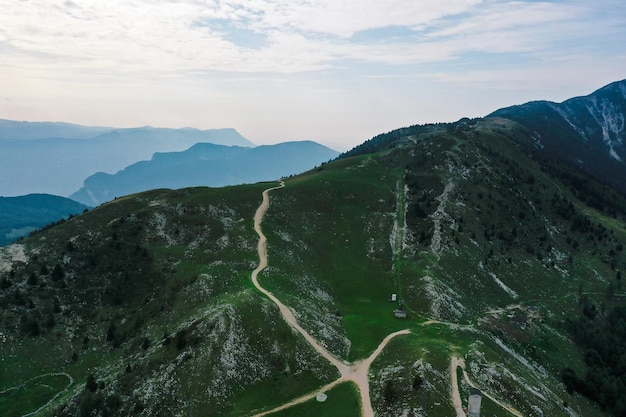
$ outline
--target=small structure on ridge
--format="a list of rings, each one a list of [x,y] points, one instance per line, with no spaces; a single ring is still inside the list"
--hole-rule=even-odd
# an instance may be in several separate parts
[[[481,391],[478,389],[470,386],[469,392],[468,407],[469,405],[468,413],[468,417],[480,417],[480,411],[482,395]]]
[[[398,308],[395,310],[394,311],[394,316],[397,318],[403,319],[407,318],[407,313],[404,307],[404,304],[402,299],[401,301],[400,299]]]

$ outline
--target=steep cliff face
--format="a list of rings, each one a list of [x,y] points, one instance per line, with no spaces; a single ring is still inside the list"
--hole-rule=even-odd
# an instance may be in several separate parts
[[[626,79],[608,85],[587,96],[573,98],[561,103],[541,101],[527,103],[498,110],[488,116],[508,118],[522,124],[533,131],[537,140],[536,145],[544,149],[551,155],[577,165],[594,176],[609,182],[623,190],[626,190],[626,184],[620,180],[626,173]]]

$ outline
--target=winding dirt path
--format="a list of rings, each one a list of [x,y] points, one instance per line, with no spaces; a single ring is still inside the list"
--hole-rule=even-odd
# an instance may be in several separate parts
[[[463,360],[457,357],[452,356],[451,361],[450,367],[451,381],[451,398],[454,409],[455,409],[456,417],[466,417],[466,414],[463,409],[460,395],[458,385],[457,371],[457,367],[461,366],[462,368],[464,365]]]
[[[374,412],[371,404],[368,373],[371,364],[382,351],[391,339],[399,335],[411,333],[408,329],[395,332],[385,337],[375,351],[367,358],[350,364],[340,360],[329,352],[303,328],[298,323],[292,311],[270,292],[261,286],[258,281],[258,274],[267,267],[267,240],[262,231],[261,224],[263,218],[269,207],[269,192],[285,187],[284,181],[279,181],[281,185],[264,190],[262,194],[263,199],[254,216],[254,229],[259,236],[258,247],[259,263],[256,269],[252,272],[251,277],[254,286],[276,304],[288,325],[303,336],[308,343],[323,357],[336,367],[341,376],[336,380],[314,391],[297,398],[276,408],[254,415],[260,417],[277,412],[312,399],[318,394],[329,390],[341,383],[350,381],[356,384],[361,397],[361,417],[374,417]]]
[[[331,354],[323,347],[305,330],[298,323],[292,311],[270,292],[261,286],[258,281],[258,274],[267,267],[267,240],[261,229],[261,222],[269,206],[269,191],[279,189],[284,187],[284,181],[281,181],[279,186],[264,190],[262,195],[263,199],[254,216],[254,228],[259,236],[258,246],[257,247],[260,260],[256,269],[252,272],[251,277],[253,283],[255,287],[277,305],[283,317],[288,324],[303,336],[312,347],[332,364],[339,369],[341,374],[343,375],[342,369],[347,369],[349,365],[341,362]]]
[[[482,395],[490,399],[495,403],[512,414],[518,417],[523,417],[523,415],[517,410],[511,406],[500,401],[495,398],[488,393],[481,390]],[[469,378],[469,377],[463,366],[463,376],[466,381],[471,387],[478,388]]]
[[[459,393],[457,375],[457,367],[461,367],[462,369],[464,379],[471,387],[479,389],[470,379],[465,369],[464,359],[452,356],[450,368],[452,384],[451,396],[452,402],[456,412],[456,417],[467,417],[462,407],[461,398]],[[500,401],[488,393],[481,390],[482,395],[486,397],[504,409],[517,417],[524,417],[520,412],[511,406]]]

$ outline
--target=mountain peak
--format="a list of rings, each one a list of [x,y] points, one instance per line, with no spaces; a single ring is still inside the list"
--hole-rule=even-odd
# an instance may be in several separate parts
[[[571,164],[576,164],[589,173],[626,191],[626,184],[621,180],[626,173],[626,80],[620,80],[603,87],[586,96],[575,97],[560,103],[537,101],[497,110],[487,117],[503,117],[511,119],[529,128],[539,137],[538,142],[552,155],[563,159]]]

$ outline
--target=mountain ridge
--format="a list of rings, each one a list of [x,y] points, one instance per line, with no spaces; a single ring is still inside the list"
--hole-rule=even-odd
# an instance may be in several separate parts
[[[135,163],[114,174],[97,173],[85,179],[83,186],[80,190],[70,195],[70,198],[88,205],[97,205],[116,197],[156,188],[179,188],[197,186],[207,186],[214,187],[271,180],[299,173],[336,157],[338,152],[312,141],[282,142],[275,145],[263,145],[251,148],[227,146],[204,143],[198,143],[183,151],[170,153],[155,153],[151,160]]]
[[[626,184],[618,179],[626,177],[626,125],[625,121],[626,107],[626,80],[614,82],[597,90],[586,96],[575,97],[560,103],[545,101],[536,101],[497,110],[486,117],[505,117],[516,121],[534,131],[536,135],[535,148],[547,147],[546,151],[568,162],[605,181],[611,182],[615,186],[626,192]],[[579,146],[583,142],[585,146]]]
[[[0,119],[0,141],[30,140],[45,139],[93,139],[109,135],[122,135],[137,132],[154,132],[166,134],[175,134],[180,132],[202,134],[216,135],[218,142],[224,138],[230,143],[246,146],[254,146],[254,144],[243,137],[233,128],[198,129],[193,127],[171,128],[154,127],[148,125],[144,126],[127,128],[95,126],[88,126],[64,122],[42,122],[20,121],[5,119]],[[206,136],[202,136],[205,141]]]
[[[8,141],[0,141],[0,195],[14,196],[41,192],[58,195],[68,195],[80,188],[83,179],[96,172],[115,172],[135,162],[149,158],[156,151],[181,151],[199,142],[209,142],[244,145],[248,146],[252,144],[234,129],[218,129],[210,130],[184,129],[180,130],[151,128],[138,128],[136,129],[120,129],[99,133],[96,137],[85,139],[51,138]]]
[[[62,137],[76,139],[88,139],[110,130],[115,129],[110,127],[86,126],[63,122],[40,122],[20,121],[4,119],[0,119],[0,141],[25,140],[32,139],[55,138]]]
[[[46,194],[31,194],[29,195],[14,197],[0,197],[0,246],[10,243],[18,239],[37,229],[72,215],[79,214],[88,208],[87,206],[63,197]]]
[[[276,410],[275,416],[323,415],[361,416],[360,391],[347,381],[326,392],[327,402],[317,402],[314,395],[339,377],[337,370],[286,324],[275,305],[251,283],[265,243],[268,266],[256,275],[260,284],[291,310],[299,325],[335,357],[348,364],[369,357],[387,336],[407,328],[412,333],[390,340],[370,367],[368,390],[375,416],[419,415],[450,416],[466,404],[470,381],[483,391],[481,414],[574,417],[622,416],[626,394],[617,388],[623,375],[605,373],[602,352],[581,347],[570,331],[574,324],[593,330],[623,304],[625,294],[620,272],[626,267],[626,196],[558,154],[543,153],[534,128],[501,116],[403,128],[375,137],[339,158],[287,179],[279,190],[275,181],[218,188],[157,189],[122,197],[0,250],[0,331],[4,348],[0,353],[0,388],[9,394],[0,400],[10,416],[20,416],[42,407],[42,414],[54,416],[195,415],[248,416]],[[264,240],[256,232],[254,219],[269,188],[269,207],[262,220]],[[587,389],[607,394],[597,405],[582,395]],[[310,400],[280,411],[275,409],[307,394]],[[451,382],[466,373],[456,390]],[[550,144],[545,128],[540,143]],[[398,309],[407,315],[403,320],[394,316]],[[24,396],[33,399],[29,404],[16,400]]]

